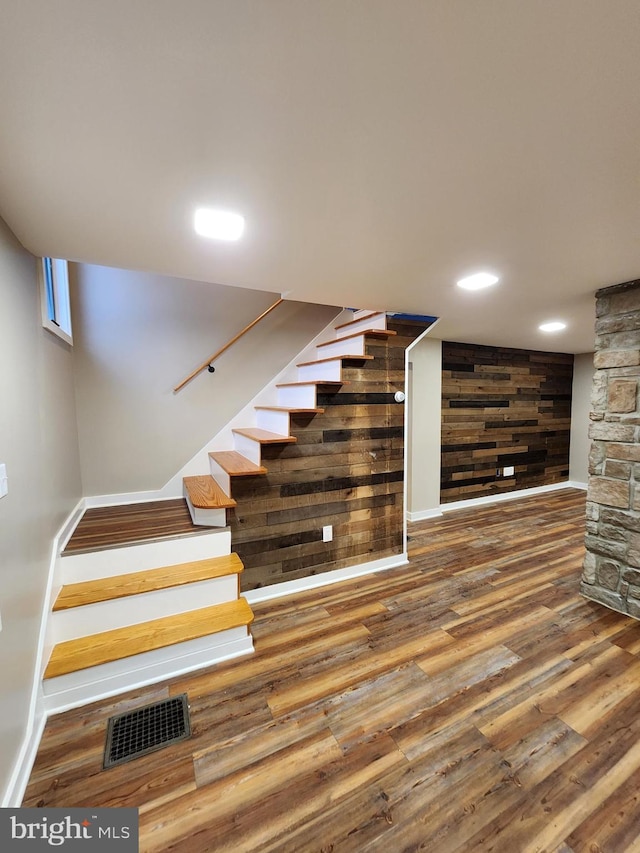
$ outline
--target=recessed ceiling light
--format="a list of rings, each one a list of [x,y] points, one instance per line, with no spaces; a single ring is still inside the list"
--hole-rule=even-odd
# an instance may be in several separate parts
[[[539,326],[539,330],[546,332],[553,332],[560,331],[566,328],[566,323],[559,321],[553,321],[544,323]]]
[[[245,219],[239,214],[219,209],[209,208],[198,208],[194,216],[194,229],[200,235],[208,238],[227,241],[234,241],[240,238],[244,230]]]
[[[485,288],[497,283],[499,279],[496,275],[486,272],[479,272],[461,279],[457,281],[457,285],[463,289],[472,290],[476,290]]]

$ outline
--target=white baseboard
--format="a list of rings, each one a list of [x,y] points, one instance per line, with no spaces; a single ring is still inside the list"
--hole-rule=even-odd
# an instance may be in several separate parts
[[[55,543],[56,547],[54,557],[65,548],[86,508],[86,500],[82,498],[65,521],[57,534]]]
[[[408,522],[415,522],[433,518],[441,517],[443,514],[442,507],[413,512],[407,511],[406,515]]]
[[[167,494],[161,489],[138,492],[107,494],[88,497],[84,499],[87,508],[92,508],[114,506],[128,504],[143,503],[162,500],[172,500],[183,497],[181,485],[176,485],[176,494]]]
[[[582,484],[571,481],[552,484],[543,486],[517,490],[504,493],[457,501],[441,505],[441,509],[443,513],[468,508],[524,498],[536,495],[562,490],[569,488],[586,488],[586,484]]]
[[[22,803],[27,786],[47,720],[47,714],[41,709],[37,719],[33,722],[24,739],[19,756],[1,802],[0,807],[5,808],[19,808]]]
[[[338,569],[317,575],[311,576],[248,591],[243,593],[243,597],[251,604],[282,597],[291,594],[315,589],[339,582],[408,564],[407,553],[402,554],[348,567]]]
[[[52,544],[48,574],[40,625],[29,707],[27,714],[23,740],[21,745],[5,791],[2,797],[2,807],[17,807],[21,805],[43,731],[46,724],[47,714],[43,704],[41,682],[40,678],[47,642],[48,616],[53,605],[54,580],[56,561],[62,543],[67,541],[84,509],[84,501],[81,499],[64,521],[54,538]]]

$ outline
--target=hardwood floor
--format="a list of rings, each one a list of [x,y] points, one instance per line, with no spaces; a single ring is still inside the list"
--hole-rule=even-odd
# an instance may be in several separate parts
[[[410,526],[410,566],[254,606],[255,655],[55,717],[48,721],[24,802],[28,806],[139,806],[142,851],[258,851],[390,853],[419,850],[587,853],[640,851],[640,714],[640,623],[581,598],[577,592],[583,549],[584,492],[569,490],[451,514]],[[193,738],[109,771],[101,771],[107,717],[183,691],[190,697]]]
[[[200,534],[210,532],[210,529],[193,525],[185,499],[180,498],[168,500],[94,508],[86,510],[65,548],[64,554],[75,554],[166,538]]]

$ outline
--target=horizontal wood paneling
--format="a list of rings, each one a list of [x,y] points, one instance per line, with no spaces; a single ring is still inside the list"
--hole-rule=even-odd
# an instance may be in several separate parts
[[[573,355],[539,352],[447,342],[443,342],[441,503],[561,482],[568,478]],[[515,474],[511,477],[499,476],[496,471],[506,466],[515,466]]]
[[[398,333],[387,340],[368,339],[366,350],[373,360],[351,359],[344,363],[342,387],[319,386],[317,406],[325,410],[312,417],[292,415],[291,428],[296,444],[263,446],[262,462],[269,472],[261,477],[249,477],[232,481],[232,494],[238,505],[229,513],[233,547],[245,565],[241,586],[245,590],[313,575],[402,551],[404,452],[404,406],[393,401],[395,391],[404,389],[405,348],[426,328],[418,324],[389,323],[390,328]],[[333,542],[322,542],[322,526],[333,525]]]

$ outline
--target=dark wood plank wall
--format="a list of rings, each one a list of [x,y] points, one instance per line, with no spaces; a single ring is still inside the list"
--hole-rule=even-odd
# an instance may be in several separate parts
[[[483,346],[443,341],[441,503],[561,482],[568,479],[573,355]],[[515,476],[505,477],[496,473],[506,466],[515,466]]]
[[[319,389],[318,404],[325,412],[314,416],[292,416],[292,434],[298,438],[294,445],[263,447],[263,463],[269,471],[265,476],[235,478],[232,489],[239,506],[229,513],[233,548],[246,565],[242,578],[243,591],[398,554],[402,551],[404,455],[404,405],[393,401],[395,391],[404,389],[404,354],[406,348],[427,326],[397,322],[388,325],[399,334],[384,342],[370,340],[366,351],[374,360],[345,362],[343,373],[345,384],[338,390]],[[322,542],[324,525],[333,525],[333,542]]]

